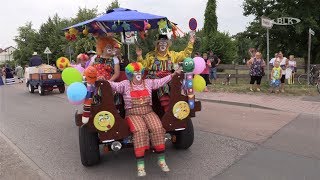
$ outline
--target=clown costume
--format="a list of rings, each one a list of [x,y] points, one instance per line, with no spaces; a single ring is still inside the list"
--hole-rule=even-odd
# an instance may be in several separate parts
[[[186,48],[182,52],[168,51],[172,41],[169,40],[167,35],[160,34],[158,39],[155,43],[155,50],[151,52],[147,53],[145,59],[143,59],[141,50],[137,49],[136,53],[138,58],[137,59],[148,71],[148,77],[154,79],[160,78],[169,75],[174,68],[174,65],[178,64],[178,63],[183,61],[186,57],[190,57],[193,50],[193,46],[195,39],[194,35],[191,35],[189,42]],[[170,86],[166,85],[158,90],[158,96],[165,113],[168,109],[169,99],[170,99],[169,94],[169,87]]]
[[[126,80],[119,82],[109,82],[113,90],[123,95],[124,101],[125,102],[126,118],[125,118],[128,124],[133,135],[134,152],[137,159],[137,164],[138,176],[145,176],[146,174],[144,166],[144,158],[145,150],[148,150],[150,147],[149,143],[150,139],[153,147],[158,155],[158,164],[163,171],[168,173],[169,169],[166,163],[164,154],[165,148],[165,131],[159,118],[152,108],[152,91],[162,87],[170,81],[175,73],[180,73],[177,71],[173,74],[168,75],[160,79],[143,79],[144,69],[141,63],[134,62],[129,64],[125,69],[128,80]]]

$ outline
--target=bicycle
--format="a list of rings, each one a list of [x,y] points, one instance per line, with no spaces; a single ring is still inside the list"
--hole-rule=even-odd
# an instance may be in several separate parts
[[[309,81],[307,81],[307,79],[307,75],[308,77],[307,73],[302,74],[298,76],[298,83],[301,85],[307,85],[307,82],[308,82],[309,85],[317,85],[318,83],[319,75],[319,71],[318,73],[317,67],[316,65],[312,65],[310,71],[309,77]],[[319,92],[320,94],[320,91]]]

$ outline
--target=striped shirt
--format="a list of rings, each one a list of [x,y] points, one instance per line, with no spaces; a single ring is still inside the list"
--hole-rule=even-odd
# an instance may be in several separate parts
[[[160,79],[145,79],[143,84],[137,85],[131,85],[129,80],[125,80],[120,82],[114,82],[108,81],[110,84],[112,88],[112,90],[117,92],[123,95],[123,97],[125,105],[125,109],[130,109],[132,106],[130,91],[142,90],[147,89],[149,93],[150,98],[152,99],[152,90],[155,90],[163,86],[169,82],[171,81],[172,77],[173,76],[169,75],[165,77]],[[152,105],[152,102],[150,102],[150,105]],[[130,88],[132,87],[133,89]]]

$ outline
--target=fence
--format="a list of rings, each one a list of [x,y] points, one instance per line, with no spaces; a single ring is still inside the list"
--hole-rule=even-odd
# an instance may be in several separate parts
[[[226,74],[231,74],[231,77],[229,78],[235,79],[237,85],[239,79],[246,79],[250,78],[249,74],[249,70],[248,66],[244,65],[223,64],[220,64],[217,68],[220,73],[217,74],[218,78],[225,78],[226,76]],[[300,74],[304,74],[306,72],[305,65],[298,65],[297,68],[297,73],[295,74],[295,78],[297,78]],[[265,68],[265,73],[268,74],[267,72],[267,68]],[[272,68],[270,65],[270,70],[269,74],[271,72]],[[267,79],[265,75],[263,78],[263,79]],[[317,65],[318,70],[320,66],[320,65]]]

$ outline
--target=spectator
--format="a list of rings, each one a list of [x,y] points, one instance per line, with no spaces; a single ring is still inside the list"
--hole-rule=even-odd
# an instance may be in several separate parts
[[[0,71],[0,86],[3,85],[4,85],[3,79],[2,78],[4,74],[3,72],[3,68],[1,66]]]
[[[280,62],[280,66],[282,69],[281,84],[280,88],[282,93],[284,93],[284,89],[285,81],[286,77],[285,79],[286,70],[288,65],[288,60],[285,56],[284,58],[282,51],[279,51],[278,56],[278,58],[277,58]]]
[[[288,65],[288,69],[290,69],[291,73],[291,74],[288,80],[288,84],[294,84],[294,74],[295,74],[297,69],[296,62],[294,58],[294,55],[290,55],[289,58]]]
[[[13,71],[7,63],[5,66],[4,74],[5,76],[5,84],[8,85],[13,84],[15,83],[15,79],[12,72],[13,72]]]
[[[275,53],[275,57],[273,58],[269,61],[269,66],[270,64],[273,68],[274,67],[274,63],[275,61],[278,57],[278,53]]]
[[[41,57],[36,53],[38,52],[34,52],[32,55],[32,56],[29,61],[29,66],[31,67],[38,66],[42,64],[42,60]]]
[[[212,84],[212,81],[216,81],[217,79],[217,66],[220,64],[221,60],[212,52],[214,51],[210,51],[209,56],[209,58],[207,59],[209,59],[211,63],[210,73],[209,77],[210,75],[210,80]]]
[[[281,82],[280,81],[282,74],[282,70],[280,66],[280,61],[276,59],[274,63],[274,66],[271,72],[271,81],[270,85],[272,89],[271,88],[271,93],[277,92],[278,94],[279,90],[279,87]]]
[[[208,60],[208,56],[207,53],[204,53],[203,56],[204,62],[205,60],[206,67],[202,73],[201,72],[201,76],[205,79],[206,83],[206,87],[204,91],[204,92],[208,92],[208,90],[207,85],[210,84],[211,84],[209,78],[209,73],[211,65],[211,63],[209,59]]]
[[[19,82],[19,83],[23,83],[24,73],[24,72],[23,68],[19,65],[15,68],[15,72],[18,78]]]
[[[251,58],[247,63],[247,65],[250,69],[250,74],[251,78],[250,83],[251,84],[250,91],[254,92],[253,88],[255,81],[257,85],[256,90],[257,91],[259,92],[261,90],[260,87],[261,81],[263,74],[263,69],[265,66],[266,65],[264,61],[260,52],[256,52],[255,55],[255,57]]]

